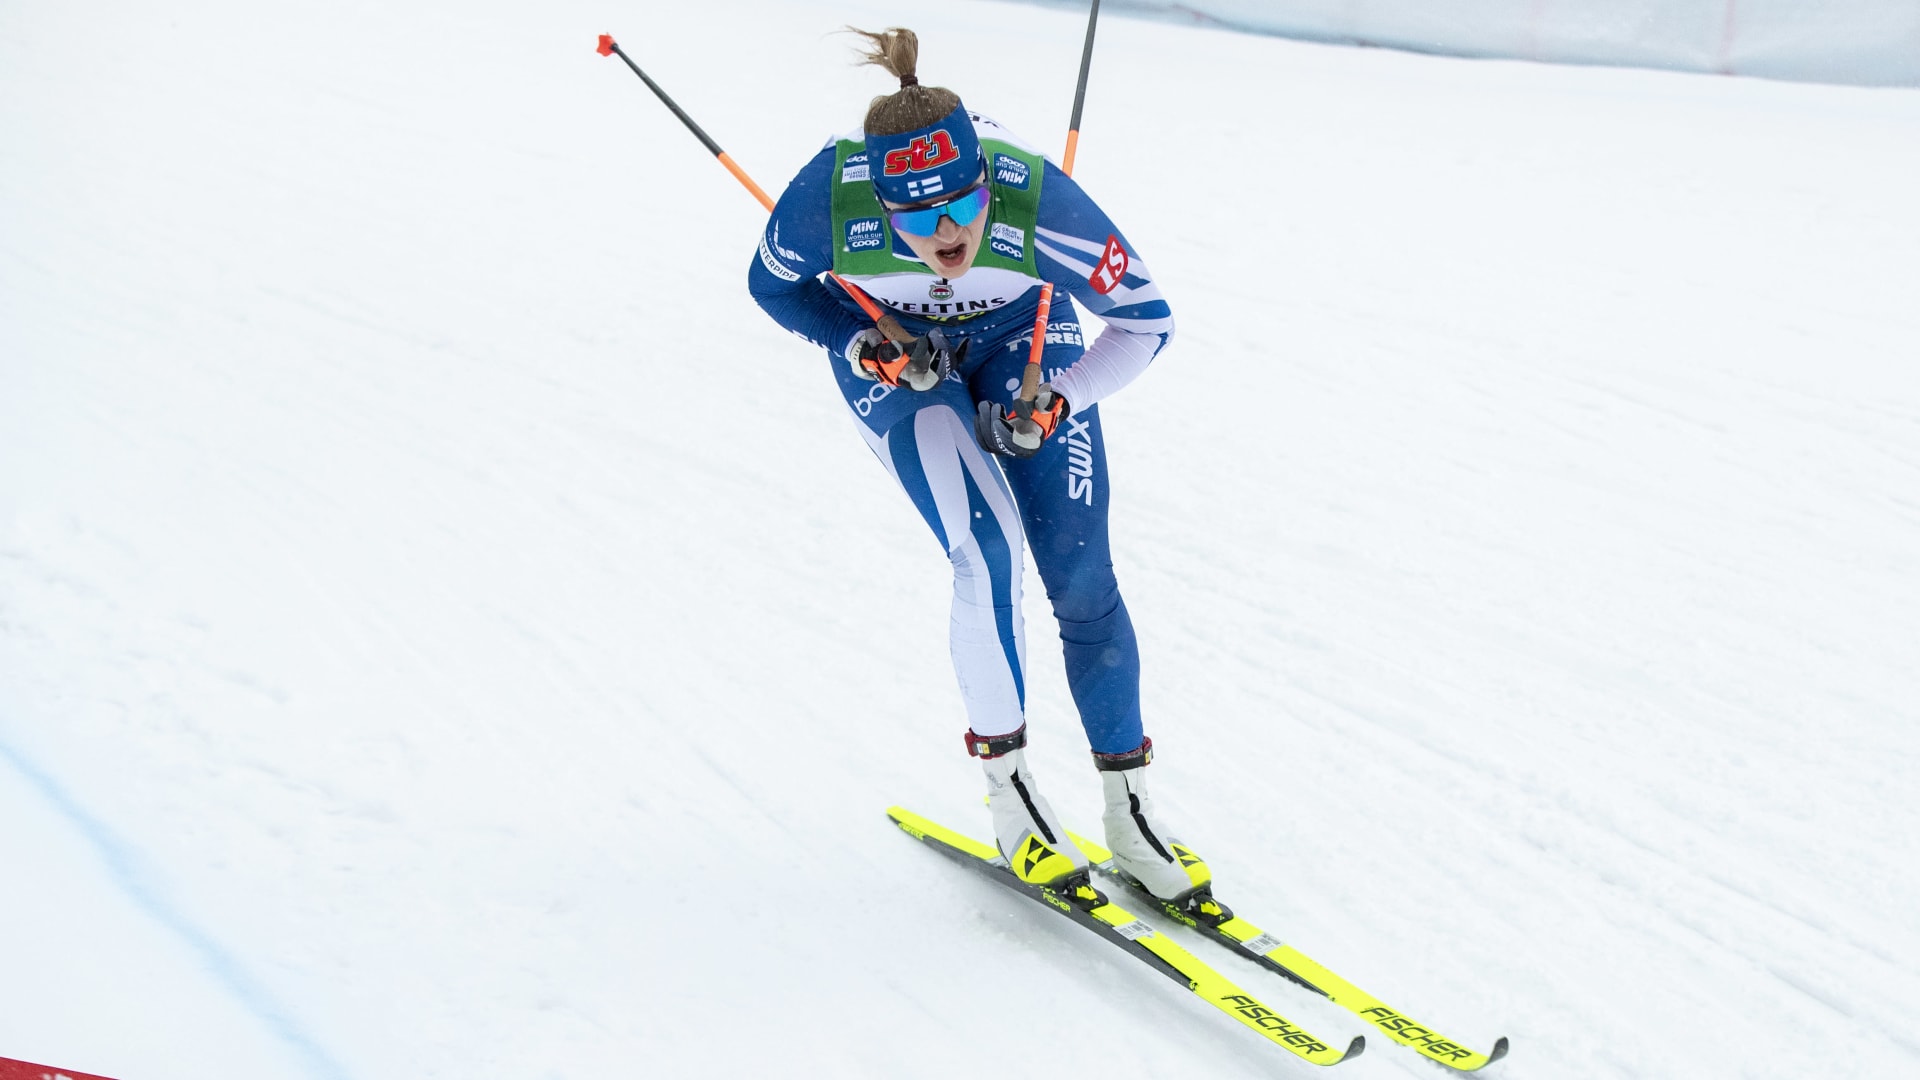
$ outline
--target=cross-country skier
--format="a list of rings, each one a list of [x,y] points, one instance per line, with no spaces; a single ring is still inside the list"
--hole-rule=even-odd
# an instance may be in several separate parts
[[[1031,882],[1057,885],[1088,866],[1040,792],[1027,764],[1021,599],[1023,540],[1030,546],[1060,629],[1069,684],[1103,783],[1105,836],[1121,867],[1163,900],[1192,896],[1210,880],[1205,863],[1174,842],[1154,816],[1143,779],[1153,746],[1142,730],[1137,641],[1116,583],[1109,554],[1107,465],[1097,404],[1135,379],[1172,337],[1171,311],[1133,246],[1068,175],[991,120],[969,111],[950,89],[918,85],[916,34],[894,27],[866,38],[865,59],[900,79],[899,91],[873,99],[860,132],[832,140],[796,175],[778,202],[749,270],[750,293],[777,323],[827,350],[834,374],[869,446],[913,502],[949,555],[954,577],[949,644],[969,720],[966,748],[984,761],[996,841],[1017,875]],[[1028,356],[1043,281],[1059,291],[1045,335],[1046,382],[1025,412],[1046,436],[1035,451],[1012,438],[1017,388]],[[890,343],[826,271],[852,281],[892,314],[915,339],[902,348]],[[1101,317],[1107,328],[1087,346],[1074,302]]]

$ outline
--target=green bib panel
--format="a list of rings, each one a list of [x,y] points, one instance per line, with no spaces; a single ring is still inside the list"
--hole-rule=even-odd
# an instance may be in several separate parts
[[[832,225],[835,242],[833,272],[855,277],[908,272],[935,274],[926,264],[893,256],[894,231],[869,179],[871,166],[863,142],[841,140],[837,142],[832,197]],[[1014,271],[1037,279],[1034,230],[1037,220],[1045,160],[997,140],[981,139],[992,197],[982,244],[973,265]]]

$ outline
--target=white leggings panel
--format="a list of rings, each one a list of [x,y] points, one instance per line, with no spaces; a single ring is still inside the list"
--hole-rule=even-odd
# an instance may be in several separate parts
[[[931,404],[879,436],[861,422],[855,426],[945,544],[953,572],[954,593],[950,618],[950,647],[952,660],[972,731],[984,737],[1016,731],[1024,721],[1025,646],[1020,594],[1024,547],[1019,515],[1000,469],[976,443],[969,423],[946,404]]]

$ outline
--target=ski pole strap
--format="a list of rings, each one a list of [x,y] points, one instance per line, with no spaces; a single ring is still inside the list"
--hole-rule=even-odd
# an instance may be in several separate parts
[[[979,736],[970,729],[966,733],[965,739],[969,755],[984,759],[993,759],[1023,748],[1027,745],[1025,722],[1016,730],[1009,734],[994,736]]]
[[[1142,767],[1150,763],[1152,759],[1152,743],[1150,737],[1143,737],[1143,743],[1137,748],[1127,752],[1112,754],[1092,753],[1098,771],[1120,772]]]

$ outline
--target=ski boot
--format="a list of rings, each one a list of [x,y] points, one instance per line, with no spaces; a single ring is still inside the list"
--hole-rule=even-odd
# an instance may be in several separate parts
[[[988,799],[998,848],[1019,880],[1064,892],[1086,884],[1090,876],[1088,860],[1070,838],[1045,798],[1039,793],[1024,756],[1025,724],[1019,730],[1004,736],[983,737],[967,732],[968,753],[981,758],[989,789]]]
[[[1190,848],[1167,834],[1155,817],[1144,783],[1144,770],[1152,758],[1152,740],[1147,737],[1137,749],[1121,754],[1094,754],[1105,797],[1103,820],[1107,845],[1122,873],[1170,909],[1210,916],[1207,905],[1212,904],[1210,871],[1204,860]]]

